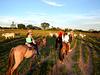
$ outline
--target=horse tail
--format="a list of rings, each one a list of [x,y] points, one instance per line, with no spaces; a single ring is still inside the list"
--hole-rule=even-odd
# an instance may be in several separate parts
[[[14,48],[12,48],[9,54],[8,61],[8,67],[6,75],[11,75],[11,70],[14,63]]]

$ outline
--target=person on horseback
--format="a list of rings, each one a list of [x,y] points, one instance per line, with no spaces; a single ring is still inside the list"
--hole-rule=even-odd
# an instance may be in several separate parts
[[[62,47],[60,51],[59,58],[61,63],[63,63],[64,56],[67,55],[68,52],[70,48],[69,40],[69,36],[68,33],[64,32],[64,34],[62,36]]]
[[[33,48],[36,50],[38,55],[39,55],[38,47],[35,41],[32,37],[32,32],[28,32],[27,35],[26,39],[26,43],[25,43],[29,48],[31,50]]]
[[[62,31],[60,31],[56,34],[58,34],[58,36],[56,40],[56,44],[55,48],[57,49],[58,47],[58,43],[60,46],[60,47],[59,51],[62,47],[62,35],[65,33]]]
[[[63,37],[62,35],[62,42],[67,43],[65,44],[69,43],[69,35],[67,33],[64,33]]]
[[[73,40],[74,36],[74,32],[72,31],[70,31],[69,38],[69,47],[70,49],[70,46]],[[69,52],[71,52],[73,50],[69,49]]]
[[[73,31],[71,31],[69,35],[70,40],[69,38],[70,45],[73,39],[74,35]]]

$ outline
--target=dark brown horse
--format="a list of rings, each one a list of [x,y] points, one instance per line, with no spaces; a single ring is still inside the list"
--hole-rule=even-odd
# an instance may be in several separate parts
[[[59,56],[60,54],[59,58],[62,62],[63,60],[65,55],[67,55],[69,50],[69,44],[67,42],[67,44],[63,42],[62,44],[62,48],[61,48],[60,52]]]

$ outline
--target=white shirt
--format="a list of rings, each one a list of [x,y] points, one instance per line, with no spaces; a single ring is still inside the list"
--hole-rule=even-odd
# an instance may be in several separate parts
[[[65,37],[63,34],[62,38],[62,42],[68,43],[69,41],[69,35],[65,35]]]

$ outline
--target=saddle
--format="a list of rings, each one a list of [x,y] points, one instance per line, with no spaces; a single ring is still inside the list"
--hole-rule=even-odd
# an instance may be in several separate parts
[[[67,54],[69,48],[68,43],[67,45],[64,41],[62,44],[63,45],[61,50],[62,52]]]
[[[29,50],[33,50],[35,49],[31,46],[30,48],[29,46],[25,44],[25,45],[28,51]]]

